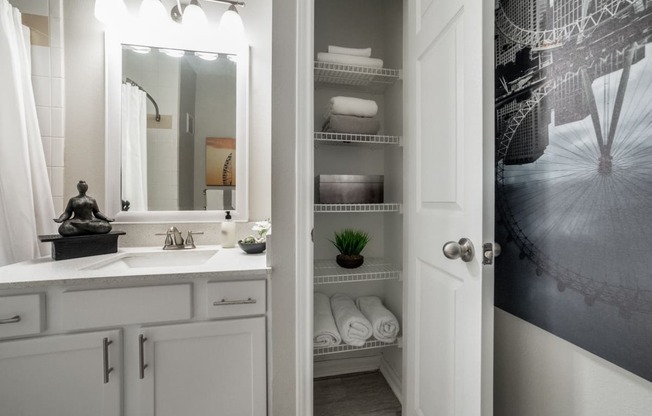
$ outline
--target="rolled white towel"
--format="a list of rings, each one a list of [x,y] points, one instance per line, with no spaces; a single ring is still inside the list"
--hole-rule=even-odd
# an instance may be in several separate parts
[[[333,315],[338,329],[343,341],[347,344],[355,346],[363,346],[366,340],[371,337],[373,331],[370,323],[355,305],[352,299],[346,295],[342,294],[335,294],[330,299]]]
[[[384,64],[382,59],[359,56],[321,52],[317,53],[317,61],[323,62],[357,66],[363,67],[378,68],[382,68]]]
[[[373,334],[376,339],[385,343],[391,343],[395,341],[400,329],[399,322],[390,310],[384,307],[381,300],[375,296],[368,296],[366,297],[360,297],[356,299],[356,305],[364,315],[372,323]]]
[[[371,48],[352,48],[330,45],[328,47],[328,53],[348,55],[352,56],[371,57],[371,52],[372,52]]]
[[[341,337],[338,331],[332,314],[330,301],[327,295],[317,292],[314,295],[314,347],[329,347],[339,345],[342,341]]]
[[[329,110],[326,115],[326,118],[332,114],[341,115],[346,115],[362,117],[376,117],[378,110],[378,106],[375,101],[351,97],[341,96],[331,97]]]

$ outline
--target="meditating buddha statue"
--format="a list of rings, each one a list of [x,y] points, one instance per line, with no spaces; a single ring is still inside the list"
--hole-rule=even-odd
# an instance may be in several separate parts
[[[107,217],[99,211],[98,205],[95,199],[87,195],[88,186],[85,181],[79,181],[77,188],[80,194],[69,199],[66,209],[59,218],[53,220],[57,223],[62,223],[58,230],[59,234],[63,236],[76,236],[94,234],[105,234],[111,231],[112,227],[110,223],[115,220]]]

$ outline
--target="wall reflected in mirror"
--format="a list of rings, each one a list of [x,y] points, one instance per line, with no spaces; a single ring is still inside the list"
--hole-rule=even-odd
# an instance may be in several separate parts
[[[235,210],[236,164],[236,99],[237,63],[234,55],[206,53],[122,45],[122,129],[121,197],[124,211]]]

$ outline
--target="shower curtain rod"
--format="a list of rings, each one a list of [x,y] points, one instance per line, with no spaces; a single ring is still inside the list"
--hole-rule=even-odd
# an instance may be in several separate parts
[[[142,91],[145,92],[147,97],[152,103],[154,105],[156,114],[155,119],[158,122],[160,122],[161,118],[159,111],[159,108],[156,102],[153,98],[147,91],[134,81],[127,77],[124,82],[132,85],[138,88]]]

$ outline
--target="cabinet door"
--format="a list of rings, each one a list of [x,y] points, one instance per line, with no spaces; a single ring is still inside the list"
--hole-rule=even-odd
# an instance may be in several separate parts
[[[494,139],[493,118],[493,1],[473,0],[409,0],[407,4],[405,82],[406,102],[407,172],[406,215],[408,226],[405,268],[407,299],[404,318],[406,339],[406,416],[469,416],[490,415],[492,410],[492,361],[493,267],[482,263],[482,245],[493,240]],[[475,256],[471,258],[448,260],[441,251],[446,241],[455,241],[447,248],[458,249],[457,241],[466,237],[475,245]]]
[[[120,380],[121,354],[121,338],[119,330],[79,334],[43,337],[23,340],[0,342],[0,414],[4,416],[119,416],[121,412]],[[105,356],[107,368],[113,368],[105,383]],[[104,338],[111,342],[104,347]]]
[[[141,333],[145,336],[142,365],[146,365],[142,381],[141,415],[172,416],[184,415],[203,416],[266,416],[266,368],[265,317],[254,318],[143,328]]]

